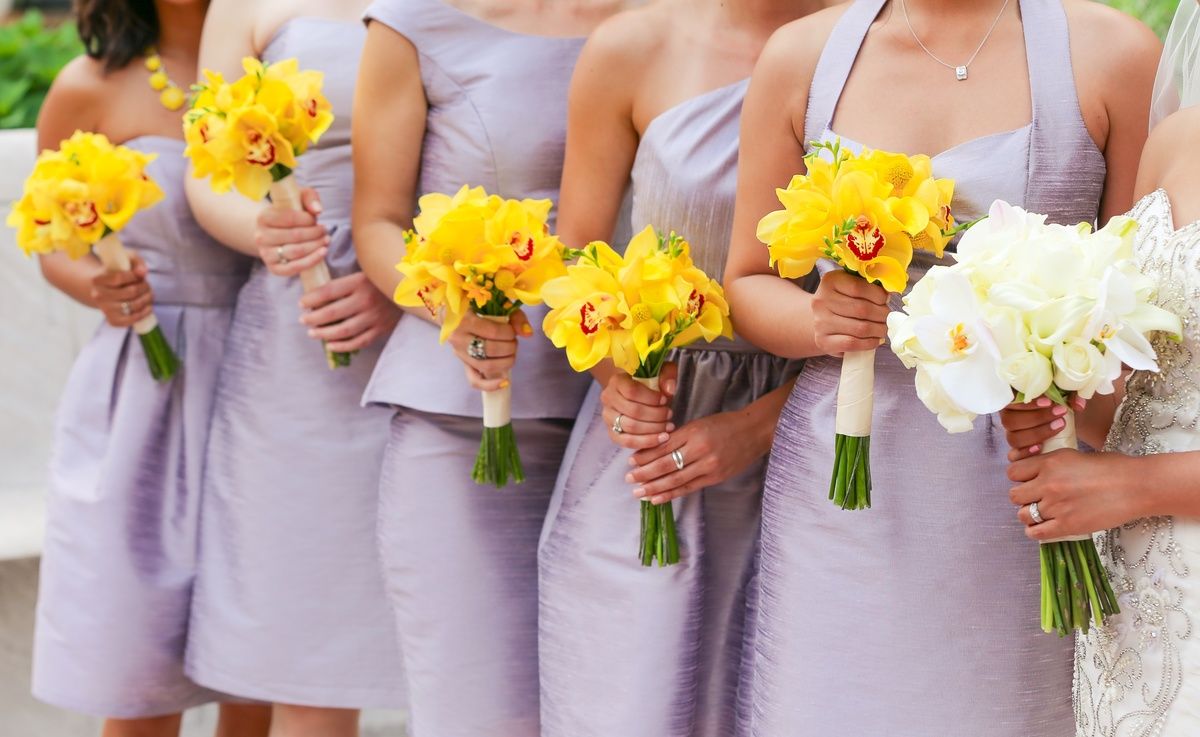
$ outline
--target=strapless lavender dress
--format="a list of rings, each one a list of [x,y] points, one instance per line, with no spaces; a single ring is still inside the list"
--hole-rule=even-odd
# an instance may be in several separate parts
[[[157,318],[166,337],[182,361],[181,371],[167,384],[152,380],[139,340],[130,331],[102,324],[76,360],[59,406],[49,478],[49,492],[34,649],[33,694],[57,706],[104,717],[135,718],[171,714],[220,697],[186,678],[183,665],[194,579],[204,453],[218,374],[235,299],[249,272],[250,261],[210,239],[193,220],[183,190],[186,167],[181,140],[148,136],[127,141],[126,146],[159,156],[146,170],[167,194],[163,202],[135,216],[119,236],[125,245],[140,254],[149,268]]]
[[[877,351],[872,446],[873,508],[855,512],[840,511],[826,499],[833,454],[835,401],[840,362],[827,356],[808,360],[782,415],[769,465],[764,498],[759,602],[753,659],[745,674],[752,701],[752,734],[758,737],[849,735],[1012,737],[1062,737],[1072,734],[1072,641],[1042,634],[1038,623],[1039,569],[1037,545],[1027,540],[1009,502],[1005,436],[997,417],[981,417],[971,433],[948,435],[916,396],[913,376],[888,349]],[[959,221],[974,219],[999,197],[1064,223],[1095,220],[1107,169],[1082,120],[1072,73],[1066,19],[1060,0],[1020,0],[1032,94],[1032,124],[1017,130],[968,141],[934,157],[935,174],[957,180],[954,208]],[[860,0],[848,8],[827,42],[814,76],[806,123],[807,137],[829,139],[835,107],[860,46],[885,0]],[[910,284],[937,261],[919,253],[910,270]]]
[[[380,489],[380,543],[409,685],[411,733],[415,737],[539,737],[536,553],[538,538],[572,424],[588,385],[588,377],[576,374],[540,331],[544,308],[527,308],[534,335],[521,341],[512,380],[514,425],[528,480],[499,490],[474,484],[469,476],[481,436],[482,395],[467,384],[462,364],[447,346],[438,345],[438,328],[416,315],[404,315],[391,337],[363,400],[395,411]],[[417,191],[452,193],[468,182],[505,197],[556,199],[564,153],[567,85],[583,39],[541,37],[504,31],[437,0],[382,0],[371,5],[366,18],[399,32],[417,48],[429,108]]]
[[[258,262],[239,296],[217,392],[205,485],[205,503],[200,546],[201,574],[196,591],[187,662],[189,674],[205,685],[260,700],[326,707],[394,707],[402,704],[402,673],[375,545],[379,467],[388,432],[388,413],[359,407],[359,399],[380,352],[377,346],[355,354],[351,367],[329,370],[320,343],[308,337],[299,320],[300,281],[273,276]],[[297,57],[301,66],[325,72],[324,90],[338,117],[318,145],[300,157],[297,179],[319,191],[332,241],[327,259],[335,277],[357,270],[349,225],[353,178],[350,145],[350,112],[364,32],[358,23],[301,17],[286,22],[263,51],[266,61]]]
[[[539,554],[543,734],[547,737],[731,737],[738,734],[736,707],[739,669],[746,635],[747,595],[754,568],[765,459],[730,480],[674,502],[683,560],[671,568],[644,568],[637,557],[638,505],[625,478],[631,453],[612,444],[600,411],[599,387],[594,385],[580,414],[556,489]],[[716,280],[722,277],[732,230],[741,104],[749,82],[745,81],[700,95],[662,113],[651,122],[642,137],[632,169],[633,231],[649,226],[676,231],[689,240],[695,262]],[[679,386],[674,406],[676,423],[744,407],[791,379],[800,365],[765,354],[741,340],[693,345],[673,355],[679,366]]]

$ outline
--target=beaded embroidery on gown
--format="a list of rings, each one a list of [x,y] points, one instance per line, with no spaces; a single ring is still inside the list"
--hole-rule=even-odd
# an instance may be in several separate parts
[[[1077,642],[1075,697],[1078,737],[1189,737],[1200,734],[1200,640],[1194,634],[1194,613],[1200,601],[1200,580],[1190,574],[1193,566],[1200,569],[1200,521],[1160,517],[1135,521],[1097,536],[1122,612]],[[1200,346],[1200,220],[1175,229],[1168,194],[1160,189],[1143,198],[1130,213],[1140,223],[1136,255],[1141,271],[1158,279],[1157,305],[1182,316],[1183,340],[1177,343],[1161,333],[1151,339],[1159,359],[1160,373],[1135,371],[1128,380],[1125,398],[1118,410],[1104,450],[1135,456],[1200,450],[1200,361],[1195,360]]]

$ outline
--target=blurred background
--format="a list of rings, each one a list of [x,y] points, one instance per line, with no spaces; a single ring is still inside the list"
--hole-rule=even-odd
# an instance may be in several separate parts
[[[43,519],[45,473],[56,401],[73,358],[98,323],[98,316],[79,307],[43,284],[35,262],[26,259],[16,247],[10,230],[0,227],[0,316],[0,383],[0,737],[89,737],[98,734],[98,721],[40,705],[29,696],[30,650]],[[35,154],[34,126],[42,99],[59,68],[82,50],[69,19],[69,0],[0,0],[0,223],[20,191]],[[1162,36],[1173,15],[1179,0],[1107,0],[1111,4],[1143,20]],[[367,714],[365,736],[403,734],[398,714]],[[212,734],[212,710],[198,710],[187,718],[185,734],[190,737]]]

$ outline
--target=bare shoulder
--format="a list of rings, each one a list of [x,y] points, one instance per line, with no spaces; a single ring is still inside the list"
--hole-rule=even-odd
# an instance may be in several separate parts
[[[1121,11],[1093,0],[1064,0],[1069,25],[1073,61],[1077,69],[1095,78],[1108,80],[1110,84],[1118,86],[1133,79],[1143,79],[1148,70],[1156,70],[1162,47],[1157,35],[1144,23]]]
[[[1200,170],[1200,106],[1192,106],[1175,112],[1156,125],[1151,132],[1143,152],[1138,174],[1137,194],[1142,195],[1165,185],[1177,175],[1182,174],[1190,180],[1194,178],[1194,173]]]
[[[50,87],[39,115],[38,129],[42,147],[52,147],[78,129],[95,130],[100,129],[105,100],[109,98],[114,87],[114,77],[121,73],[106,73],[102,63],[86,56],[79,56],[68,63],[59,73]]]
[[[764,94],[783,101],[802,120],[815,70],[828,39],[851,3],[843,3],[822,10],[786,24],[774,32],[762,52],[755,69],[751,95]]]
[[[643,70],[654,61],[671,32],[672,18],[669,8],[671,2],[659,2],[637,7],[619,12],[599,24],[589,37],[581,54],[580,62],[611,70]]]

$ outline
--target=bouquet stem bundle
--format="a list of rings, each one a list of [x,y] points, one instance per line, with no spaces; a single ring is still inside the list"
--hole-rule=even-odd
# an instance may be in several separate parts
[[[639,557],[643,566],[652,566],[656,560],[660,567],[679,563],[680,558],[678,538],[672,502],[656,505],[647,500],[642,500],[639,551]],[[657,371],[654,376],[634,377],[635,381],[655,391],[661,389]]]
[[[300,188],[293,174],[288,173],[273,182],[269,190],[269,196],[273,206],[285,210],[298,211],[303,210]],[[305,293],[311,292],[329,283],[332,277],[327,264],[323,261],[301,272],[300,279]],[[352,353],[330,351],[326,346],[326,359],[331,370],[351,365]]]
[[[1107,574],[1092,537],[1088,535],[1044,542],[1040,547],[1041,591],[1041,627],[1047,633],[1056,632],[1063,637],[1078,629],[1088,633],[1091,623],[1101,626],[1107,618],[1120,612],[1117,598],[1110,585]],[[1044,454],[1061,449],[1078,449],[1074,412],[1068,411],[1063,430],[1044,444]]]
[[[165,337],[155,315],[152,314],[134,324],[133,329],[138,336],[148,363],[150,373],[155,380],[161,382],[169,381],[177,372],[180,362]],[[131,267],[129,254],[115,233],[110,233],[97,242],[93,249],[106,271],[111,272],[128,271]]]
[[[512,388],[510,384],[498,390],[483,392],[483,430],[480,447],[472,472],[472,479],[479,484],[491,484],[499,488],[504,487],[511,479],[517,483],[523,482],[525,477],[511,419]],[[500,323],[507,323],[510,317],[498,315],[478,315],[484,319]]]

